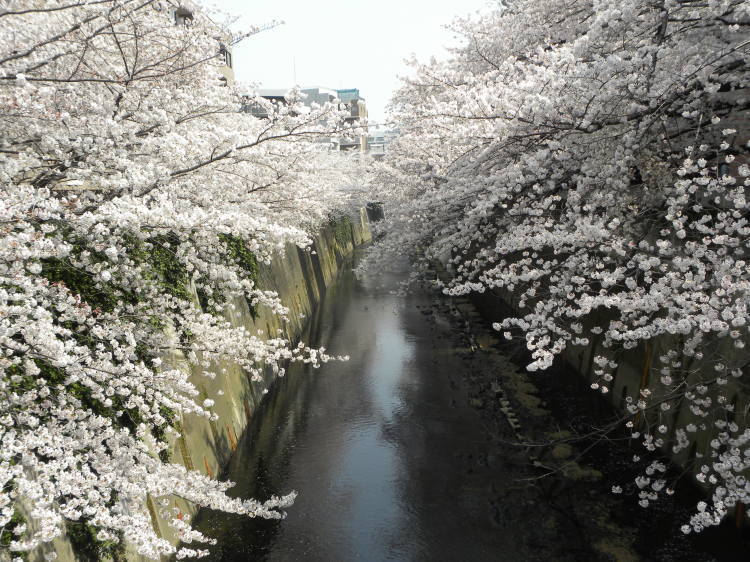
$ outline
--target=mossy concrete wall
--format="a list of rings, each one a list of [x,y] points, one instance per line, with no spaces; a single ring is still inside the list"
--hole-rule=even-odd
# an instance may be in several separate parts
[[[268,266],[261,265],[259,269],[258,288],[276,292],[289,311],[286,322],[262,307],[253,312],[244,298],[233,299],[234,309],[227,314],[227,320],[235,326],[243,326],[252,333],[261,333],[265,337],[276,337],[281,335],[294,342],[299,339],[315,307],[328,287],[335,283],[341,268],[348,264],[355,247],[372,240],[366,213],[363,208],[354,218],[343,217],[321,229],[313,239],[313,246],[307,251],[291,245]],[[192,379],[201,392],[201,397],[216,400],[212,410],[220,417],[216,422],[186,415],[181,421],[181,436],[172,443],[169,460],[211,476],[219,476],[235,449],[262,398],[264,390],[272,384],[274,374],[267,372],[264,381],[252,382],[246,372],[235,363],[227,362],[217,366],[218,373],[214,379],[203,376],[200,369],[193,368]],[[197,511],[196,506],[175,497],[167,510],[152,503],[152,516],[159,535],[173,543],[180,541],[167,522],[167,517],[193,517]],[[169,357],[169,364],[189,370],[187,362],[180,352],[176,351]]]
[[[226,319],[234,326],[243,326],[252,333],[262,332],[263,337],[276,337],[280,334],[294,342],[299,339],[315,307],[328,287],[334,284],[342,267],[347,266],[355,247],[370,242],[371,236],[367,214],[364,208],[352,217],[342,217],[322,228],[314,238],[312,248],[304,251],[291,244],[268,265],[259,265],[258,285],[261,289],[276,292],[284,305],[289,309],[288,320],[284,321],[263,307],[253,311],[243,297],[232,300],[233,309],[227,312]],[[231,456],[262,398],[264,389],[272,384],[274,376],[269,371],[261,382],[252,382],[248,374],[236,363],[224,362],[212,368],[215,378],[203,376],[203,369],[191,367],[181,350],[175,349],[163,356],[164,368],[178,368],[190,372],[192,380],[201,393],[201,399],[210,397],[216,402],[212,409],[220,418],[214,421],[190,415],[179,420],[181,436],[173,440],[169,451],[170,461],[210,476],[218,477]],[[169,507],[159,505],[151,498],[147,499],[155,530],[160,536],[176,545],[179,539],[167,522],[173,517],[193,517],[198,510],[194,505],[180,498],[172,497]],[[56,552],[58,562],[77,561],[69,540],[62,536],[52,543],[29,554],[30,562],[43,562],[45,553]],[[130,545],[127,552],[127,560],[143,560]],[[193,291],[194,302],[198,303],[197,294]]]

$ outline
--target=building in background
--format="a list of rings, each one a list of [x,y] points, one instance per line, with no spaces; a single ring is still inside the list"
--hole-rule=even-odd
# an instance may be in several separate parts
[[[233,68],[233,65],[231,48],[223,44],[221,46],[219,55],[223,64],[220,68],[221,76],[221,80],[227,85],[232,87],[235,83],[235,76]]]
[[[311,106],[315,103],[322,105],[326,103],[333,102],[338,96],[336,90],[323,87],[316,87],[303,89],[300,91],[307,96],[304,102],[306,105]]]
[[[287,90],[283,89],[262,89],[249,94],[242,95],[242,111],[249,113],[258,118],[263,119],[269,118],[268,108],[264,105],[254,100],[258,97],[262,98],[276,104],[284,105],[287,103],[286,96]]]
[[[389,144],[398,136],[399,132],[398,130],[385,130],[377,129],[367,138],[368,153],[376,159],[384,157],[388,149]]]
[[[351,89],[337,90],[323,87],[304,88],[300,91],[305,95],[304,104],[311,108],[315,104],[322,105],[338,101],[341,109],[347,109],[350,115],[344,120],[349,124],[355,124],[365,127],[364,131],[352,137],[337,137],[328,139],[332,150],[358,150],[363,153],[367,151],[367,109],[365,99],[361,97],[359,90],[355,88]],[[281,89],[260,89],[243,97],[243,110],[259,118],[269,118],[268,107],[256,101],[257,96],[276,104],[287,104],[286,94],[289,90]]]
[[[220,68],[221,80],[226,85],[231,86],[235,84],[235,77],[233,67],[231,48],[222,42],[220,45],[219,56],[222,64]],[[179,6],[171,10],[172,17],[176,26],[182,26],[189,27],[193,25],[194,15],[192,11],[186,7]],[[220,26],[214,24],[217,32],[221,32]]]
[[[337,90],[337,95],[341,103],[349,109],[350,115],[345,121],[350,124],[356,124],[364,127],[364,132],[354,137],[341,137],[339,150],[350,150],[357,149],[362,153],[367,152],[368,148],[367,143],[367,109],[365,99],[361,97],[359,89],[353,88],[351,89],[343,89]]]

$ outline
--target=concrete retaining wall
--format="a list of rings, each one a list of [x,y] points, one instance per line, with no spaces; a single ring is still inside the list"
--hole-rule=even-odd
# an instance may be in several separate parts
[[[618,366],[612,374],[614,378],[609,385],[608,397],[611,404],[620,411],[625,411],[627,396],[636,402],[639,398],[641,390],[648,389],[652,395],[650,400],[657,401],[663,396],[665,387],[660,381],[662,364],[659,358],[671,351],[680,351],[684,343],[680,336],[664,335],[639,344],[636,348],[616,352]],[[737,380],[729,375],[727,384],[723,386],[710,385],[707,395],[715,403],[720,394],[728,398],[727,403],[734,405],[734,413],[726,415],[741,427],[747,427],[748,390],[747,383],[742,382],[747,373],[747,347],[742,350],[735,348],[728,337],[716,342],[712,349],[707,352],[714,361],[700,360],[679,355],[673,360],[681,364],[670,373],[675,383],[683,381],[690,387],[716,378],[717,373],[713,367],[718,356],[728,359],[727,364],[745,363],[743,377]],[[705,423],[705,429],[699,429],[693,436],[696,445],[675,454],[665,447],[664,453],[671,457],[673,461],[682,466],[710,464],[711,450],[710,443],[720,431],[714,424],[713,416],[703,418],[692,413],[686,401],[682,399],[668,411],[651,411],[648,415],[649,424],[664,424],[670,429],[666,435],[652,433],[667,440],[673,437],[675,428],[692,423],[699,428]],[[597,381],[593,360],[597,355],[611,356],[613,351],[602,347],[600,338],[591,340],[587,346],[569,346],[563,354],[565,361],[590,382]]]
[[[366,212],[362,209],[356,218],[323,228],[315,237],[311,251],[304,251],[292,245],[268,266],[260,266],[258,282],[260,289],[277,292],[282,302],[290,311],[286,323],[262,307],[253,315],[245,299],[234,299],[235,308],[226,318],[235,326],[243,326],[252,333],[262,330],[265,336],[276,337],[279,329],[290,341],[297,341],[315,307],[328,287],[335,283],[342,266],[348,262],[355,246],[369,242],[371,238]],[[213,379],[202,376],[196,368],[192,380],[201,391],[201,398],[210,397],[215,400],[213,411],[219,415],[219,420],[214,422],[186,415],[182,421],[182,436],[172,444],[170,460],[209,475],[218,476],[232,454],[263,395],[263,390],[273,383],[273,375],[269,372],[262,382],[252,383],[244,370],[234,363],[225,363],[218,368],[226,372]],[[152,513],[161,536],[176,544],[177,539],[155,505]],[[194,506],[180,499],[174,499],[172,507],[192,517],[197,511]],[[179,352],[168,359],[173,365],[188,369],[187,363]],[[217,390],[223,390],[223,397],[217,394]]]
[[[642,389],[648,389],[652,394],[652,400],[658,401],[665,391],[660,379],[661,364],[659,358],[671,350],[680,351],[684,343],[679,336],[666,335],[655,338],[632,349],[614,352],[618,365],[612,374],[614,378],[608,385],[609,391],[606,396],[617,411],[626,412],[626,397],[638,401]],[[650,424],[666,424],[670,429],[666,435],[654,433],[668,441],[672,438],[675,427],[683,427],[692,422],[698,427],[705,423],[705,428],[692,435],[696,444],[675,454],[666,446],[663,452],[679,465],[688,468],[695,464],[705,464],[710,457],[710,442],[721,431],[714,426],[712,417],[701,418],[693,414],[683,399],[669,411],[650,412],[647,419]],[[741,427],[747,427],[750,405],[750,388],[746,382],[750,363],[750,342],[745,341],[745,349],[734,348],[729,337],[717,342],[711,352],[713,360],[718,356],[727,358],[733,363],[743,363],[743,378],[728,377],[728,383],[718,389],[722,395],[730,397],[727,402],[734,405],[734,414],[727,415]],[[593,362],[597,355],[612,357],[613,350],[602,347],[600,338],[590,337],[590,343],[585,346],[568,346],[562,354],[562,360],[576,372],[590,382],[600,382],[594,371],[599,368]],[[518,299],[507,291],[498,296],[487,293],[474,295],[473,299],[486,318],[496,321],[507,315],[519,313]],[[690,386],[716,377],[712,362],[679,356],[674,360],[681,362],[681,367],[671,374],[675,381],[683,380]],[[582,322],[585,334],[594,325],[606,325],[606,310]],[[714,384],[707,394],[715,403],[717,396],[717,388]],[[639,417],[641,425],[645,420]]]

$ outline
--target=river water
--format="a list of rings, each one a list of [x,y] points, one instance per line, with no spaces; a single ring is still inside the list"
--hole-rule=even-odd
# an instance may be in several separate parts
[[[488,413],[471,380],[509,367],[504,357],[475,349],[444,299],[424,290],[405,297],[391,293],[400,275],[384,275],[359,281],[347,270],[320,304],[303,339],[311,345],[326,347],[329,353],[350,355],[349,362],[331,362],[318,369],[295,365],[269,390],[241,441],[224,477],[237,483],[231,494],[261,499],[295,490],[300,494],[282,521],[257,520],[204,510],[197,515],[196,527],[218,539],[209,560],[330,561],[369,560],[484,561],[639,559],[628,547],[628,530],[620,533],[604,512],[610,495],[585,486],[541,485],[529,476],[528,453],[497,444],[514,436],[509,429],[488,428],[488,419],[498,420],[497,411]],[[607,529],[605,539],[585,527]]]

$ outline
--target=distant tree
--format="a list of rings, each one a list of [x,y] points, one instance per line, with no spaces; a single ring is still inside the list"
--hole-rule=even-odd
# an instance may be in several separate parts
[[[599,0],[520,0],[505,2],[493,12],[454,24],[463,41],[446,60],[417,65],[394,98],[391,116],[401,131],[373,184],[388,208],[387,235],[373,250],[370,263],[388,256],[388,249],[412,248],[415,264],[447,259],[452,279],[442,288],[447,295],[492,291],[515,300],[519,314],[494,325],[508,337],[520,332],[532,354],[531,371],[548,368],[565,347],[597,341],[602,354],[595,358],[596,390],[608,392],[621,352],[660,337],[673,337],[674,347],[655,358],[652,369],[661,381],[628,400],[629,424],[647,449],[667,448],[677,452],[692,445],[698,433],[715,435],[704,458],[693,462],[694,473],[713,490],[712,506],[702,504],[685,532],[716,524],[735,502],[750,502],[750,432],[742,412],[735,413],[732,397],[747,372],[750,356],[743,349],[748,340],[750,292],[750,219],[748,154],[750,93],[750,3],[742,0]],[[636,483],[644,506],[669,486],[657,461]],[[691,412],[698,422],[684,423]]]
[[[180,346],[195,370],[212,377],[211,368],[221,360],[236,361],[257,380],[261,363],[282,373],[285,360],[326,361],[327,355],[277,336],[266,340],[225,322],[221,314],[234,295],[284,315],[286,310],[274,294],[259,290],[253,279],[254,268],[291,243],[304,247],[312,243],[308,234],[344,199],[338,188],[345,180],[345,166],[333,165],[318,139],[337,129],[342,116],[336,107],[306,108],[295,91],[284,105],[268,106],[269,119],[260,120],[240,111],[240,96],[220,78],[227,48],[240,38],[214,22],[198,3],[148,0],[6,0],[0,8],[0,539],[0,548],[20,553],[58,536],[66,521],[88,523],[100,541],[126,541],[151,559],[176,552],[176,548],[155,534],[146,504],[147,494],[159,504],[172,494],[211,509],[277,519],[294,495],[262,501],[228,498],[226,484],[160,459],[180,417],[191,415],[215,419],[210,398],[202,401],[185,372],[160,364],[164,351]],[[176,516],[172,521],[185,543],[210,541]],[[18,519],[16,507],[21,499],[37,530],[33,533]],[[192,286],[197,290],[204,310],[194,304]],[[185,548],[177,557],[203,553]]]

